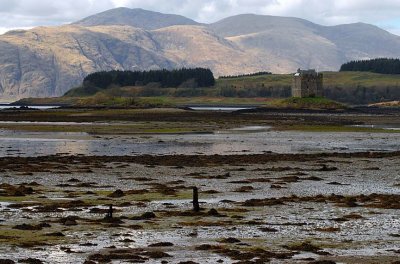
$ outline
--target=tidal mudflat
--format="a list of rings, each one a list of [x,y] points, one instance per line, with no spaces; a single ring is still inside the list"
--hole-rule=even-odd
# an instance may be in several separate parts
[[[400,188],[400,146],[399,133],[384,133],[380,131],[344,132],[273,130],[274,122],[266,122],[252,116],[247,123],[243,120],[234,126],[230,121],[223,126],[213,126],[213,133],[199,134],[188,133],[100,134],[69,132],[51,132],[19,130],[17,134],[10,134],[9,128],[2,132],[0,200],[0,263],[267,263],[396,263],[400,257]],[[201,211],[192,211],[192,189],[198,187]],[[86,148],[84,142],[93,142],[99,147]],[[175,148],[157,152],[163,144]],[[76,148],[66,148],[73,141]],[[60,148],[54,148],[52,142],[59,144]],[[140,151],[139,144],[147,144]]]
[[[377,263],[391,263],[399,258],[399,219],[400,177],[398,170],[400,163],[400,154],[364,153],[353,156],[349,154],[343,156],[334,154],[323,157],[300,155],[288,155],[268,158],[268,154],[254,158],[252,163],[249,155],[235,156],[204,157],[196,163],[187,163],[184,156],[175,156],[168,159],[153,156],[119,158],[73,157],[11,158],[2,164],[3,175],[0,195],[1,217],[0,256],[16,261],[31,258],[39,259],[46,263],[81,263],[85,261],[103,262],[116,261],[120,263],[138,262],[149,263],[193,261],[199,263],[263,263],[269,261],[276,263],[306,263],[321,259],[347,263]],[[203,210],[197,213],[192,211],[191,199],[192,185],[200,188],[200,205]],[[110,204],[113,204],[114,214],[112,219],[105,218]]]
[[[269,126],[244,126],[231,129],[225,129],[204,133],[159,133],[110,135],[92,134],[85,132],[66,132],[20,131],[0,130],[0,157],[29,157],[53,155],[85,155],[94,156],[99,155],[114,156],[137,155],[223,155],[275,153],[285,154],[306,153],[362,152],[369,151],[388,152],[400,150],[400,133],[364,132],[345,132],[293,131],[277,131]]]

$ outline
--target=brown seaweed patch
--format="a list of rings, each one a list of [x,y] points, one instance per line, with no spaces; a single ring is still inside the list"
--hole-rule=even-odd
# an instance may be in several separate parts
[[[241,187],[240,187],[234,190],[234,192],[246,193],[249,192],[253,191],[255,189],[251,186],[243,186]]]
[[[218,242],[222,243],[226,243],[231,244],[238,243],[242,242],[239,239],[231,237],[227,238],[224,238],[219,240]]]
[[[13,260],[9,259],[0,259],[0,264],[14,264],[15,262]]]
[[[227,220],[229,221],[193,221],[179,222],[178,224],[182,226],[205,226],[209,227],[216,226],[230,226],[234,224],[234,223],[235,222]]]
[[[338,227],[320,227],[322,228],[317,228],[314,230],[321,232],[329,232],[327,233],[339,232],[340,230],[340,228]]]
[[[38,259],[32,258],[28,258],[26,259],[19,260],[19,263],[36,264],[43,264],[44,262]]]
[[[130,218],[132,220],[147,220],[156,218],[156,214],[152,212],[147,212],[143,213],[143,214],[139,216],[135,216]]]
[[[315,253],[323,249],[307,241],[306,242],[298,243],[290,245],[287,245],[283,247],[286,248],[290,250],[300,251],[311,252]]]
[[[13,229],[24,230],[42,230],[43,228],[47,228],[52,226],[46,223],[41,223],[37,225],[23,224],[14,226]]]
[[[170,242],[157,242],[159,243],[154,243],[147,246],[149,247],[170,247],[174,246],[174,244]]]
[[[124,196],[125,196],[125,194],[122,190],[118,189],[116,190],[110,194],[109,193],[108,197],[113,198],[120,198]]]
[[[259,228],[260,231],[265,232],[278,232],[278,230],[274,228],[268,227],[263,227]]]
[[[212,250],[212,252],[231,258],[233,260],[242,261],[238,263],[253,263],[252,260],[257,259],[257,263],[263,263],[268,262],[272,259],[289,259],[293,257],[295,253],[289,252],[273,252],[265,250],[261,248],[257,248],[241,249],[242,250],[236,249],[223,248],[219,249]]]
[[[0,196],[10,196],[17,197],[29,195],[30,195],[36,192],[34,190],[32,187],[27,187],[24,185],[16,186],[4,183],[3,183],[1,184],[0,185]]]
[[[373,194],[367,195],[347,196],[332,194],[328,196],[319,195],[315,196],[299,197],[294,195],[287,197],[276,198],[254,199],[250,199],[245,201],[240,204],[243,206],[265,206],[282,205],[286,203],[299,203],[308,202],[325,203],[330,202],[342,207],[356,207],[358,206],[374,208],[391,209],[400,209],[400,203],[398,202],[400,199],[400,195],[394,194]]]
[[[157,259],[173,257],[171,255],[162,251],[156,250],[148,250],[140,248],[135,248],[131,249],[125,248],[127,249],[105,249],[93,254],[89,256],[87,260],[89,261],[106,262],[110,262],[114,260],[124,260],[135,263],[142,263],[151,259]]]
[[[61,202],[53,203],[34,207],[36,213],[37,212],[62,212],[64,208],[65,209],[75,209],[73,210],[79,209],[83,207],[90,206],[90,205],[85,202],[81,200],[71,200],[73,201]]]

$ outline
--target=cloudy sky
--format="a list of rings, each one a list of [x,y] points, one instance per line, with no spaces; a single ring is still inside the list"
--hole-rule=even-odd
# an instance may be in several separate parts
[[[383,28],[395,34],[400,35],[400,0],[145,0],[23,0],[0,0],[0,33],[17,28],[29,28],[42,25],[48,26],[66,24],[96,13],[121,6],[134,8],[138,7],[159,12],[179,14],[193,19],[199,22],[213,22],[232,15],[243,13],[250,13],[271,15],[300,17],[324,25],[333,25],[346,23],[361,22],[370,23]]]

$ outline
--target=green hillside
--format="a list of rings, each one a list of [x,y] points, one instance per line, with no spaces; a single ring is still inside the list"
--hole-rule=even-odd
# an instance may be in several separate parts
[[[399,100],[400,96],[400,74],[393,75],[373,73],[369,72],[324,72],[324,94],[327,98],[344,103],[355,104],[364,104],[375,103],[383,101],[388,101]],[[291,97],[292,74],[285,75],[267,75],[225,79],[219,79],[216,83],[216,88],[220,89],[222,95],[227,96],[258,97],[256,96],[267,97]]]
[[[77,88],[72,90],[61,98],[29,99],[20,100],[25,104],[34,103],[44,104],[49,103],[56,104],[57,102],[80,106],[89,105],[100,105],[123,106],[140,105],[142,106],[196,104],[202,103],[207,104],[255,104],[268,105],[272,99],[287,98],[291,97],[292,74],[267,74],[263,75],[217,79],[214,87],[191,87],[163,88],[153,83],[142,86],[132,86],[122,87],[114,86],[104,89],[87,89]],[[347,104],[369,104],[400,100],[400,75],[391,75],[366,72],[324,72],[324,95],[329,99]]]
[[[327,88],[336,86],[349,87],[363,86],[367,87],[400,86],[400,74],[398,75],[381,74],[368,72],[323,72],[324,76],[324,84]],[[283,74],[279,75],[273,74],[271,75],[262,75],[258,76],[234,78],[220,79],[217,80],[216,87],[223,87],[233,85],[239,87],[249,87],[270,86],[275,87],[290,86],[292,81],[292,74]]]

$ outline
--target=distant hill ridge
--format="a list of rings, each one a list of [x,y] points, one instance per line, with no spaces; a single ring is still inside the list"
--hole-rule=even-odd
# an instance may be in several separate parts
[[[201,24],[190,19],[179,15],[167,14],[145,10],[140,8],[131,9],[122,7],[120,7],[97,14],[83,19],[71,24],[78,25],[88,27],[92,26],[117,25],[126,25],[144,29],[147,30],[152,30],[177,25],[199,25]]]
[[[211,24],[202,24],[179,15],[166,14],[140,9],[117,8],[94,15],[71,24],[57,27],[40,27],[29,30],[12,31],[0,36],[0,99],[5,100],[14,100],[25,97],[36,97],[59,96],[81,83],[84,77],[93,72],[115,70],[145,70],[166,68],[197,67],[210,68],[216,76],[238,75],[263,71],[278,73],[292,73],[298,68],[315,68],[319,70],[338,70],[343,63],[350,61],[384,57],[393,58],[400,58],[400,37],[372,25],[360,23],[327,27],[315,24],[304,19],[247,14],[230,17]]]

